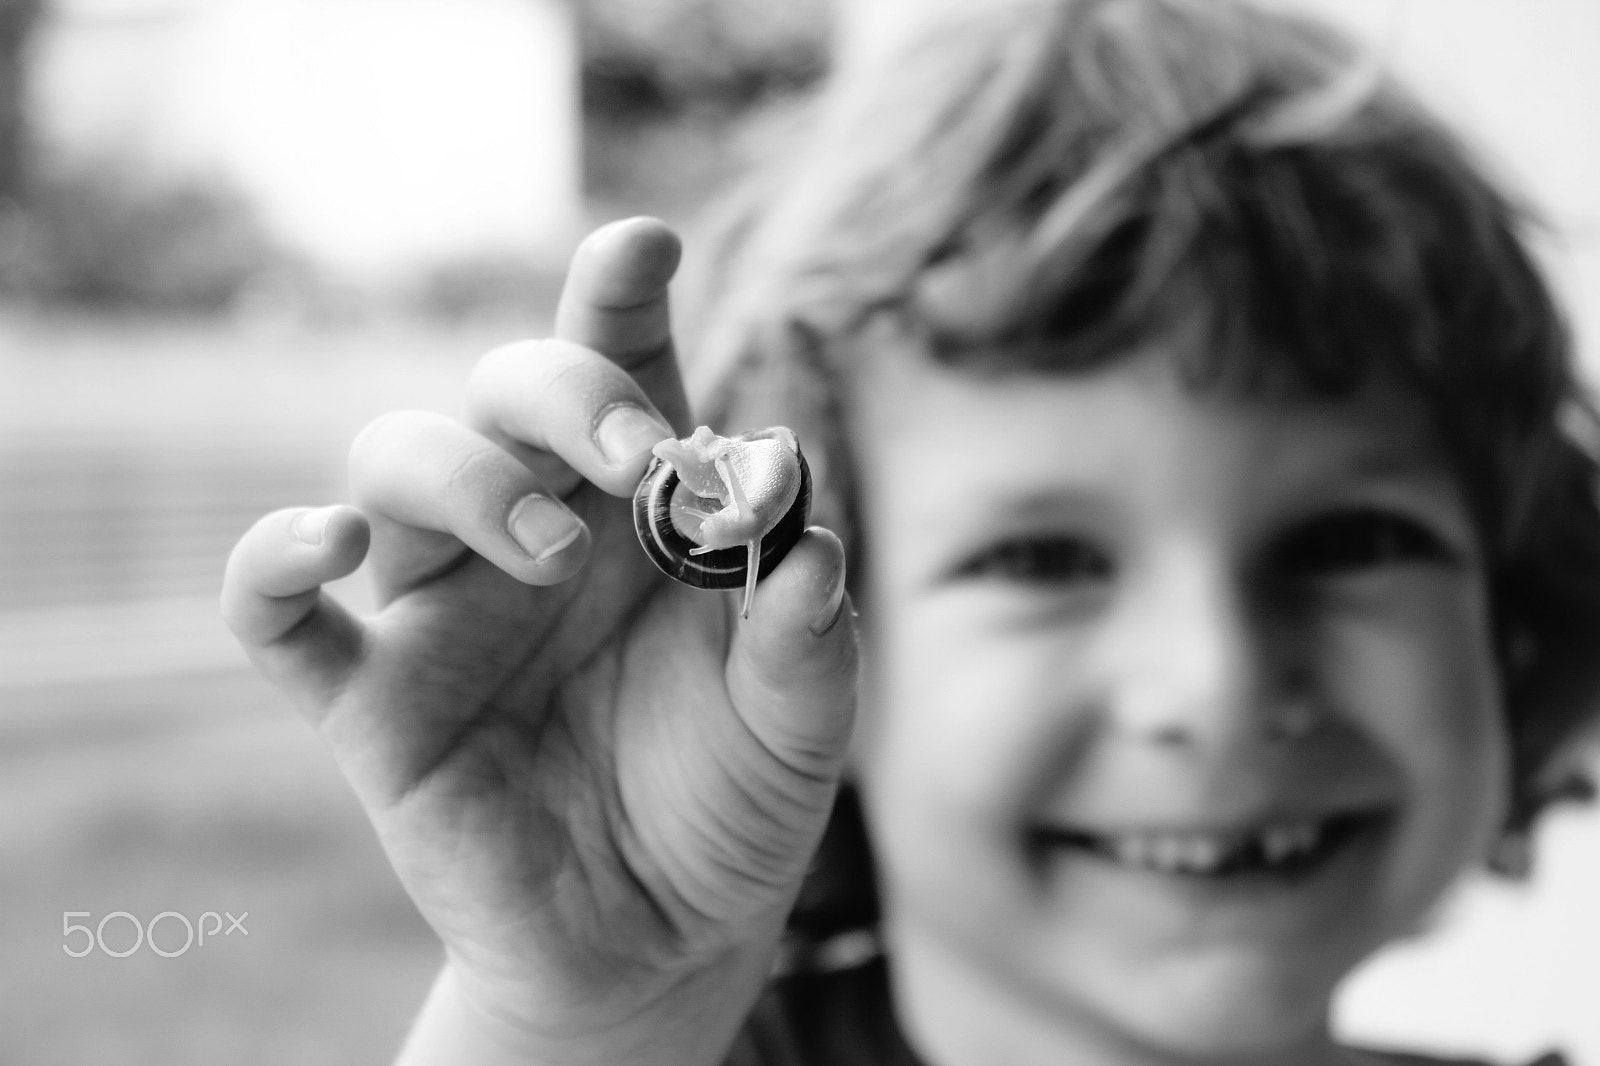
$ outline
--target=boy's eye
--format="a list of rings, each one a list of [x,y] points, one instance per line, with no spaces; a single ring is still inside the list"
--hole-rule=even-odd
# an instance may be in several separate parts
[[[1450,561],[1454,554],[1440,537],[1414,518],[1381,509],[1362,508],[1320,516],[1292,531],[1273,552],[1276,571],[1294,577],[1319,577],[1406,563]]]
[[[1016,538],[996,543],[974,557],[961,568],[959,576],[1027,583],[1069,584],[1104,581],[1112,575],[1112,564],[1107,555],[1095,546],[1079,538],[1067,536],[1035,536]]]

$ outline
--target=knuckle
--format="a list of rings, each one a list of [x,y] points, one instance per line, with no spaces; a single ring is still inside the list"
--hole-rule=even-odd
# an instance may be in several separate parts
[[[469,395],[493,390],[509,373],[521,367],[531,358],[536,358],[543,341],[535,339],[524,339],[500,345],[492,349],[478,359],[468,379],[468,389]]]
[[[388,412],[375,418],[353,437],[349,450],[348,467],[353,479],[365,476],[389,462],[445,417],[426,411],[402,410]]]
[[[261,643],[262,638],[257,597],[251,595],[249,591],[225,584],[221,591],[219,607],[223,623],[240,643],[248,646]]]
[[[293,519],[303,508],[288,507],[276,510],[255,520],[233,546],[225,564],[224,581],[236,586],[245,580],[247,571],[259,569],[260,565],[269,560],[274,546],[280,544]]]
[[[519,375],[543,370],[552,364],[560,364],[573,358],[577,353],[574,346],[554,338],[534,338],[515,341],[496,347],[480,358],[472,376],[472,382],[480,386],[499,383],[508,374]]]
[[[467,388],[467,408],[474,425],[492,425],[507,417],[516,423],[562,421],[562,407],[572,400],[580,406],[588,406],[596,397],[615,391],[616,385],[608,375],[609,364],[596,353],[574,343],[556,338],[517,341],[493,350],[480,359]]]
[[[603,395],[611,390],[612,383],[606,380],[605,367],[596,360],[579,358],[569,355],[564,358],[554,358],[549,361],[541,385],[547,396],[570,396],[584,401],[590,406]]]
[[[220,589],[219,604],[223,622],[242,640],[250,637],[255,613],[252,609],[262,594],[263,578],[274,562],[272,548],[281,538],[278,534],[286,523],[286,517],[297,509],[287,508],[262,517],[235,543],[226,561]]]
[[[245,540],[241,540],[233,548],[225,564],[221,588],[223,614],[226,621],[242,587],[247,583],[244,573],[247,564],[247,548]]]
[[[475,449],[462,449],[448,457],[441,468],[440,477],[440,487],[447,497],[478,490],[499,480],[502,465],[494,454],[487,451]]]

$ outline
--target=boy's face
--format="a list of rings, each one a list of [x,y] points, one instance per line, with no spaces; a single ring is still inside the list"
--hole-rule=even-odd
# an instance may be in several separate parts
[[[1179,382],[1172,353],[1158,348],[1086,375],[975,380],[905,355],[886,355],[864,385],[860,440],[870,567],[864,606],[871,672],[858,762],[885,883],[901,1007],[912,1033],[986,1061],[1020,1061],[1068,1036],[1176,1052],[1228,1055],[1321,1042],[1332,986],[1377,945],[1412,927],[1456,874],[1484,852],[1502,814],[1508,762],[1479,542],[1464,499],[1436,446],[1422,405],[1396,390],[1374,389],[1347,402],[1247,400],[1200,391]]]

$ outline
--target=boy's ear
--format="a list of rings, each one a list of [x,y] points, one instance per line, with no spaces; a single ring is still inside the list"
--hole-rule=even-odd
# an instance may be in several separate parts
[[[1531,829],[1515,830],[1507,828],[1497,838],[1490,851],[1487,861],[1487,867],[1491,873],[1506,880],[1522,882],[1530,878],[1533,866]]]
[[[1547,604],[1537,627],[1515,619],[1508,621],[1500,653],[1517,780],[1533,785],[1543,792],[1558,790],[1588,749],[1591,754],[1600,752],[1600,650],[1600,601],[1589,603],[1575,595],[1565,604]]]
[[[1547,605],[1538,628],[1516,619],[1506,621],[1498,648],[1510,737],[1512,794],[1503,831],[1488,859],[1490,871],[1516,880],[1528,877],[1533,863],[1533,832],[1541,813],[1554,804],[1591,802],[1596,798],[1595,776],[1600,767],[1600,657],[1600,609],[1575,596],[1566,605]]]
[[[1549,807],[1564,803],[1590,804],[1596,799],[1597,791],[1591,770],[1573,769],[1548,788],[1535,789],[1525,798],[1520,797],[1515,800],[1505,826],[1491,849],[1487,862],[1490,872],[1509,880],[1524,881],[1531,876],[1535,859],[1533,837],[1536,819]]]

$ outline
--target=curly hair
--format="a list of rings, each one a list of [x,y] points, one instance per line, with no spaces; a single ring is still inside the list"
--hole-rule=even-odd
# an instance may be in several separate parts
[[[1199,385],[1247,390],[1288,387],[1320,398],[1345,396],[1377,375],[1413,389],[1427,401],[1484,540],[1513,756],[1511,826],[1522,831],[1571,778],[1564,756],[1596,719],[1600,682],[1600,514],[1595,494],[1600,423],[1577,381],[1564,322],[1521,237],[1531,217],[1493,183],[1470,153],[1347,39],[1308,19],[1217,0],[1017,0],[929,29],[890,61],[844,74],[820,104],[817,131],[754,186],[724,228],[692,380],[715,420],[794,425],[817,460],[819,516],[843,533],[859,557],[849,433],[851,374],[874,351],[864,335],[882,322],[913,337],[940,364],[974,374],[1065,373],[1096,367],[1197,320],[1210,335],[1184,370]]]

